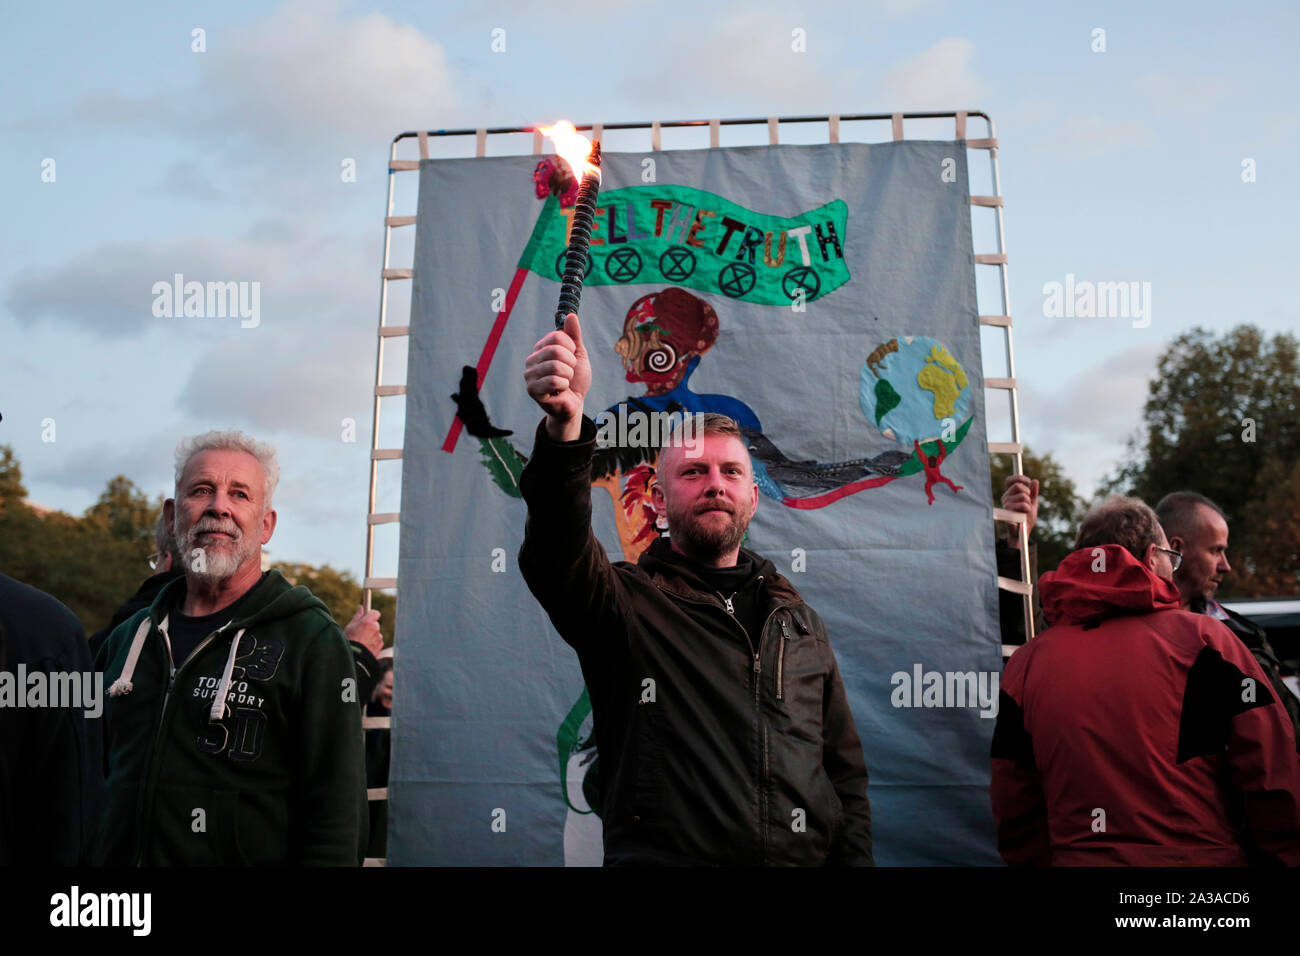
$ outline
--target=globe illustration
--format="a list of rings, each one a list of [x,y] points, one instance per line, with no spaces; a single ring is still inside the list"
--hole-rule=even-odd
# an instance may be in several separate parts
[[[882,434],[906,446],[944,438],[950,442],[955,432],[971,415],[972,390],[965,370],[940,341],[929,337],[909,336],[891,339],[875,349],[861,368],[859,398],[864,414]]]

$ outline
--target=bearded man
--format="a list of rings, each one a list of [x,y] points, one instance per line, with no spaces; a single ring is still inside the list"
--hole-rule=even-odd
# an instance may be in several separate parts
[[[1073,552],[1042,578],[1042,604],[1050,628],[1015,651],[1004,671],[992,748],[991,796],[1000,853],[1008,864],[1039,866],[1191,866],[1300,865],[1300,772],[1291,725],[1255,659],[1221,622],[1182,609],[1174,577],[1183,555],[1171,545],[1153,510],[1139,499],[1115,496],[1096,506],[1083,518]]]
[[[546,411],[520,485],[529,513],[519,565],[530,588],[564,640],[576,650],[591,700],[599,750],[605,865],[873,865],[866,765],[840,674],[821,619],[768,560],[740,546],[759,499],[750,457],[735,421],[716,413],[688,418],[659,455],[652,501],[669,528],[636,562],[611,564],[591,529],[590,466],[598,429],[582,412],[592,373],[576,315],[569,314],[564,327],[543,337],[525,363],[527,393]]]
[[[103,717],[108,770],[107,792],[94,861],[100,865],[357,865],[365,834],[364,751],[352,650],[324,604],[305,587],[292,587],[276,570],[262,571],[261,552],[277,525],[271,499],[280,473],[273,449],[238,432],[210,432],[182,442],[176,451],[175,496],[164,508],[185,573],[108,636],[96,661],[111,689]]]
[[[1300,701],[1290,690],[1282,678],[1279,658],[1262,627],[1244,616],[1218,603],[1215,594],[1223,580],[1232,570],[1228,560],[1229,529],[1226,515],[1214,501],[1196,492],[1184,490],[1166,495],[1156,506],[1156,513],[1173,549],[1181,554],[1180,564],[1173,574],[1173,581],[1179,592],[1183,609],[1219,620],[1234,633],[1251,652],[1268,678],[1275,694],[1289,715],[1300,748]]]

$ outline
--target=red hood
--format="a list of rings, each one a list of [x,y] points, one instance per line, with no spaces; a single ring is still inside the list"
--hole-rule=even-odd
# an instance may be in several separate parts
[[[1120,545],[1107,545],[1099,548],[1083,548],[1067,556],[1056,571],[1044,573],[1040,579],[1041,601],[1048,624],[1074,624],[1103,620],[1110,617],[1181,607],[1180,595],[1173,583],[1157,576]]]

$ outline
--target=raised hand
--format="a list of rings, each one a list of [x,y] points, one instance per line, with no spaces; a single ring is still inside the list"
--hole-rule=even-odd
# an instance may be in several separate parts
[[[1026,534],[1031,533],[1037,519],[1038,509],[1039,481],[1022,475],[1011,475],[1006,478],[1005,489],[1000,503],[1003,509],[1022,513],[1027,516],[1026,527]],[[1019,547],[1019,536],[1017,527],[1011,526],[1008,535],[1008,540],[1012,547]]]
[[[552,331],[537,343],[525,363],[525,381],[528,393],[547,414],[547,432],[553,440],[572,441],[579,437],[585,397],[591,386],[591,369],[587,351],[583,344],[578,317],[574,312],[566,316],[564,329]]]

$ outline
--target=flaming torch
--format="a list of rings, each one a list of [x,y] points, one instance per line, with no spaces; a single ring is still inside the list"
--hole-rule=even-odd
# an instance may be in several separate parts
[[[580,177],[580,185],[572,220],[566,257],[566,262],[555,320],[555,328],[563,328],[565,315],[578,312],[588,257],[589,246],[601,176],[601,148],[598,140],[593,144],[567,121],[561,121],[553,126],[543,126],[538,129],[555,142],[557,154],[566,161],[575,175]]]

